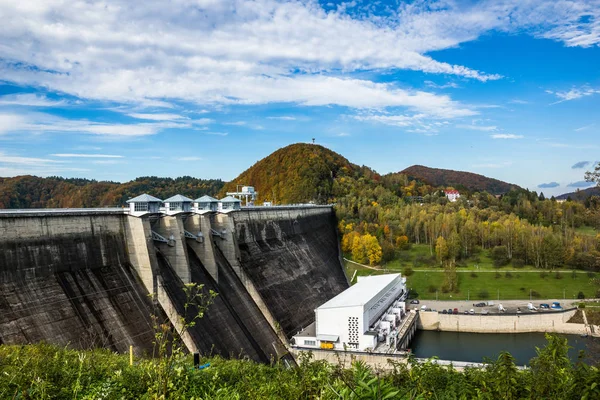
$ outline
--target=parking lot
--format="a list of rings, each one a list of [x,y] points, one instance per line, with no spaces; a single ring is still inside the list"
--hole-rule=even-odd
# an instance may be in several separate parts
[[[506,313],[517,313],[519,309],[523,313],[538,312],[528,310],[528,300],[508,300],[504,301],[493,300],[494,305],[487,305],[483,307],[478,307],[474,304],[485,302],[479,300],[472,302],[468,302],[464,300],[456,301],[445,301],[427,300],[419,301],[419,304],[410,304],[410,300],[407,300],[407,309],[417,309],[422,310],[424,305],[429,310],[434,310],[440,312],[445,309],[447,310],[457,308],[460,314],[468,313],[472,308],[475,314],[480,314],[484,313],[495,314],[502,313],[497,305],[501,304]],[[572,300],[551,299],[549,300],[535,300],[530,302],[539,310],[540,304],[546,304],[550,305],[554,302],[559,302],[563,310],[576,307],[577,303]],[[551,309],[541,310],[544,311],[555,311]]]

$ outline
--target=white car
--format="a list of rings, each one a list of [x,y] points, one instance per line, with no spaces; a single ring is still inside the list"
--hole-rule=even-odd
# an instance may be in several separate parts
[[[426,311],[427,310],[427,306],[426,305],[422,305],[421,308],[422,311]]]

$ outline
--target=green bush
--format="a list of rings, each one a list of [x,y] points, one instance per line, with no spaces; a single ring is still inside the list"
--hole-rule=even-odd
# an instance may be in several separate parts
[[[509,278],[509,279],[513,277],[512,273],[508,271],[506,272],[505,273],[505,278]]]
[[[508,256],[508,251],[506,246],[496,246],[491,250],[490,255],[490,256],[493,261],[494,266],[499,267],[507,265],[510,261],[510,260]]]
[[[484,289],[478,292],[478,297],[481,299],[488,299],[489,297],[490,296],[488,291]]]
[[[578,308],[582,309],[586,307],[586,304],[582,302],[581,301],[578,305]]]
[[[475,272],[471,272],[470,275],[472,278],[477,278],[478,276],[479,275]]]
[[[495,279],[499,279],[503,276],[498,272],[496,272],[495,275]]]
[[[407,277],[408,277],[414,274],[414,269],[408,266],[403,269],[403,275]]]
[[[519,269],[524,267],[525,266],[525,262],[523,259],[519,258],[514,258],[513,257],[512,262],[513,267]]]
[[[556,280],[557,279],[561,279],[563,278],[562,274],[558,271],[556,271],[554,276]]]
[[[577,299],[585,299],[585,296],[583,292],[581,291],[579,291],[577,295]]]
[[[541,294],[535,290],[532,290],[531,292],[531,296],[535,298],[540,298],[541,296]]]
[[[428,288],[428,292],[431,293],[436,293],[434,292],[438,291],[438,287],[434,285],[429,285]]]
[[[540,277],[543,279],[547,278],[549,274],[547,273],[549,272],[543,271],[541,272],[540,273]]]

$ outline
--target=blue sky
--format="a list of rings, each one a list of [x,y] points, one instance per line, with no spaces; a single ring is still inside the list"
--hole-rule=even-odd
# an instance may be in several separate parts
[[[9,1],[0,4],[0,176],[53,175],[123,181],[147,175],[232,179],[259,159],[290,143],[316,141],[347,157],[353,163],[368,165],[381,173],[396,172],[414,164],[476,172],[554,195],[587,186],[582,177],[600,158],[600,1],[450,1],[428,2],[365,1],[177,0],[166,4],[159,0],[90,2],[78,0]]]

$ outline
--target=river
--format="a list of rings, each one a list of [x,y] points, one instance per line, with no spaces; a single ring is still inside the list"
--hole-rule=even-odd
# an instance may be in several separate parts
[[[500,352],[505,350],[511,353],[516,359],[516,365],[528,365],[530,359],[536,356],[536,347],[543,347],[547,344],[544,333],[519,333],[513,334],[479,333],[424,331],[418,330],[411,343],[411,350],[418,358],[429,358],[435,356],[440,359],[473,362],[482,362],[485,357],[493,359],[497,358]],[[568,338],[570,348],[569,355],[572,361],[577,361],[579,350],[587,350],[587,345],[593,338],[583,338],[577,335],[562,335]]]

